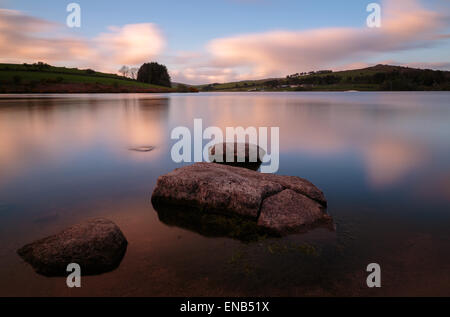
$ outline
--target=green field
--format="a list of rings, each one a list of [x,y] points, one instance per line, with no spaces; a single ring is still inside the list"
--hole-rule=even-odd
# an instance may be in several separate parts
[[[83,70],[75,68],[57,67],[44,64],[0,64],[0,91],[7,89],[13,91],[16,89],[31,90],[37,86],[45,91],[47,88],[50,90],[65,86],[74,87],[78,90],[83,88],[80,86],[91,87],[99,87],[102,89],[126,89],[132,91],[133,89],[140,90],[151,90],[157,92],[166,92],[177,91],[175,89],[144,83],[114,74],[102,73],[87,69]]]

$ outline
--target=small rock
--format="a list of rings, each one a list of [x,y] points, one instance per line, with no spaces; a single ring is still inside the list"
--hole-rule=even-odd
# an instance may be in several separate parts
[[[107,219],[101,218],[97,218],[70,227],[57,234],[41,239],[26,245],[17,251],[20,256],[35,269],[37,273],[47,276],[65,276],[69,273],[66,270],[68,264],[72,263],[76,263],[80,265],[82,275],[89,275],[98,274],[110,271],[118,267],[126,251],[127,245],[127,241],[120,229],[116,224]]]
[[[266,154],[264,150],[258,146],[254,144],[248,143],[219,143],[214,145],[209,148],[209,161],[216,163],[223,164],[240,167],[243,167],[254,170],[258,170],[262,162],[263,157]],[[227,159],[227,155],[231,155],[229,159]]]
[[[128,149],[130,150],[140,152],[147,152],[151,151],[156,148],[153,146],[142,146],[140,147],[133,147]]]

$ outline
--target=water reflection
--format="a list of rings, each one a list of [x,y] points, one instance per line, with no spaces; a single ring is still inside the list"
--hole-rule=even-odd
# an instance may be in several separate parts
[[[443,135],[450,136],[446,126],[450,111],[445,105],[445,96],[438,94],[432,98],[430,109],[425,108],[431,102],[423,100],[428,98],[419,94],[414,97],[408,96],[405,101],[401,95],[393,93],[382,96],[375,94],[359,94],[352,96],[341,94],[332,94],[324,97],[323,94],[265,94],[261,96],[237,94],[239,96],[221,95],[206,95],[201,98],[193,98],[183,101],[177,112],[170,115],[181,125],[192,126],[192,118],[202,118],[205,126],[217,126],[224,130],[228,126],[280,126],[280,146],[282,152],[300,156],[307,155],[319,157],[326,159],[334,156],[353,155],[364,165],[367,181],[376,188],[393,185],[403,180],[410,173],[429,163],[429,141],[437,137],[442,140]]]
[[[170,138],[170,129],[180,125],[192,127],[194,118],[202,118],[205,126],[217,126],[223,129],[229,126],[280,127],[280,152],[285,161],[303,157],[302,163],[312,164],[303,160],[313,157],[324,162],[346,157],[364,168],[364,180],[374,188],[394,186],[404,181],[413,173],[426,166],[430,166],[433,147],[441,148],[450,136],[448,129],[449,110],[446,106],[446,95],[440,93],[432,94],[361,94],[272,94],[202,94],[197,96],[133,95],[79,95],[72,97],[58,95],[41,97],[31,96],[14,99],[10,97],[0,99],[0,172],[0,183],[6,184],[8,180],[21,174],[25,175],[42,164],[48,166],[69,161],[84,153],[101,151],[120,160],[124,157],[123,148],[158,147],[161,151],[152,151],[155,158],[170,160],[168,153],[173,142]],[[148,157],[134,153],[126,157],[139,161],[145,161]],[[298,175],[297,171],[285,171]]]
[[[162,212],[151,212],[150,196],[158,176],[182,166],[171,161],[170,148],[177,141],[169,139],[171,130],[178,126],[193,127],[193,118],[202,118],[204,127],[216,126],[224,130],[228,126],[280,127],[280,174],[305,177],[322,189],[329,202],[328,210],[337,224],[336,239],[338,245],[324,245],[317,241],[317,248],[323,251],[310,266],[308,272],[318,277],[309,283],[319,293],[330,284],[345,293],[360,294],[360,280],[348,281],[348,276],[358,272],[375,258],[383,262],[391,283],[407,281],[392,288],[389,284],[380,291],[404,296],[414,290],[414,276],[422,276],[424,281],[435,281],[439,288],[429,290],[430,295],[449,295],[448,283],[441,276],[450,276],[448,269],[442,265],[450,260],[445,252],[448,248],[450,153],[448,149],[450,113],[449,94],[444,92],[410,93],[203,93],[192,95],[151,95],[147,94],[12,96],[0,96],[0,231],[2,264],[0,268],[0,280],[5,281],[20,294],[39,295],[53,293],[58,288],[50,282],[36,278],[21,265],[14,251],[25,243],[91,217],[103,216],[113,218],[130,239],[130,250],[117,272],[100,276],[92,282],[97,286],[83,289],[87,295],[108,289],[114,295],[123,295],[123,285],[118,282],[138,276],[127,290],[136,295],[180,294],[188,295],[185,286],[209,278],[198,289],[210,294],[248,295],[257,290],[266,294],[305,294],[297,285],[304,285],[298,269],[299,258],[291,254],[276,257],[258,243],[248,247],[248,261],[254,258],[258,278],[242,278],[242,272],[224,271],[223,266],[232,252],[244,244],[234,239],[207,239],[203,237],[232,237],[238,235],[219,228],[208,220],[201,222]],[[426,250],[409,242],[419,235],[427,235]],[[147,152],[128,151],[132,147],[153,146],[154,150]],[[150,267],[167,274],[144,275]],[[284,242],[301,237],[287,237],[276,241]],[[400,268],[399,263],[419,264]],[[243,288],[236,293],[236,284]]]
[[[402,143],[400,140],[389,140],[381,139],[379,140],[374,140],[372,144],[369,144],[363,153],[366,165],[368,181],[375,187],[380,187],[392,185],[404,178],[412,171],[419,169],[422,164],[426,164],[429,158],[427,152],[422,144],[411,144],[407,141]]]
[[[158,219],[166,225],[186,229],[206,237],[225,237],[235,239],[244,242],[254,242],[272,237],[280,238],[281,234],[273,230],[266,229],[257,225],[256,220],[236,216],[224,215],[217,213],[211,213],[203,211],[199,211],[185,206],[180,206],[165,204],[158,202],[152,202],[153,207],[158,215]],[[335,224],[332,222],[318,222],[313,225],[301,227],[291,231],[289,234],[303,234],[311,230],[326,229],[331,232],[335,230]]]
[[[271,233],[256,226],[256,221],[237,217],[224,216],[224,215],[201,212],[181,206],[172,206],[161,204],[157,204],[153,203],[153,206],[158,215],[158,219],[165,224],[170,226],[174,226],[192,231],[200,234],[206,237],[226,237],[236,239],[245,242],[257,241],[269,235]]]
[[[168,116],[169,98],[147,98],[145,99],[140,99],[126,100],[123,106],[123,120],[121,120],[122,125],[117,133],[117,137],[126,138],[126,142],[132,146],[136,147],[147,144],[156,145],[160,145],[167,141],[166,124]]]
[[[169,102],[168,97],[152,98],[118,98],[111,96],[102,98],[78,96],[74,98],[39,98],[33,97],[16,100],[13,107],[5,107],[11,103],[0,98],[0,165],[9,167],[0,169],[0,182],[7,182],[9,177],[15,177],[31,168],[37,167],[36,162],[42,162],[46,164],[52,162],[63,162],[94,148],[102,149],[116,155],[120,156],[123,149],[148,145],[162,145],[166,143],[167,137],[167,121]],[[138,155],[133,157],[139,159]]]

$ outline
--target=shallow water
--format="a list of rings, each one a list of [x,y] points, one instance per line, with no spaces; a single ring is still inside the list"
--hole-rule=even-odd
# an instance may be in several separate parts
[[[381,93],[242,93],[62,95],[2,95],[0,99],[0,295],[57,295],[61,296],[96,295],[177,296],[280,295],[294,296],[337,295],[450,295],[450,96],[449,92],[423,92]],[[279,239],[273,238],[247,243],[227,238],[204,237],[198,233],[161,223],[149,200],[158,176],[180,166],[170,159],[170,131],[177,126],[193,127],[193,118],[202,118],[204,126],[280,127],[280,174],[301,176],[310,180],[324,191],[329,203],[328,211],[336,222],[336,232],[320,229]],[[69,225],[97,216],[107,217],[119,225],[129,241],[128,250],[119,268],[112,272],[96,276],[82,277],[82,289],[67,289],[64,278],[48,278],[38,275],[16,255],[16,250],[24,244],[58,231]],[[379,263],[382,270],[382,288],[369,290],[366,285],[366,266],[373,262]],[[143,152],[129,149],[154,145],[154,150]]]

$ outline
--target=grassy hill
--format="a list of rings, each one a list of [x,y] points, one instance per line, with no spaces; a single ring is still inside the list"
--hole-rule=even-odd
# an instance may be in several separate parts
[[[174,92],[179,91],[175,88],[170,88],[139,82],[135,80],[114,74],[103,73],[88,69],[83,70],[75,68],[58,67],[52,66],[42,63],[34,64],[0,64],[0,93],[96,93],[103,92],[107,93],[120,92]]]
[[[360,69],[335,72],[327,71],[312,72],[305,74],[295,74],[287,76],[284,78],[273,78],[257,80],[251,80],[235,82],[210,84],[195,86],[202,91],[344,91],[349,90],[372,91],[399,91],[422,90],[450,90],[450,72],[419,69],[406,67],[386,65],[376,65],[376,66]]]

